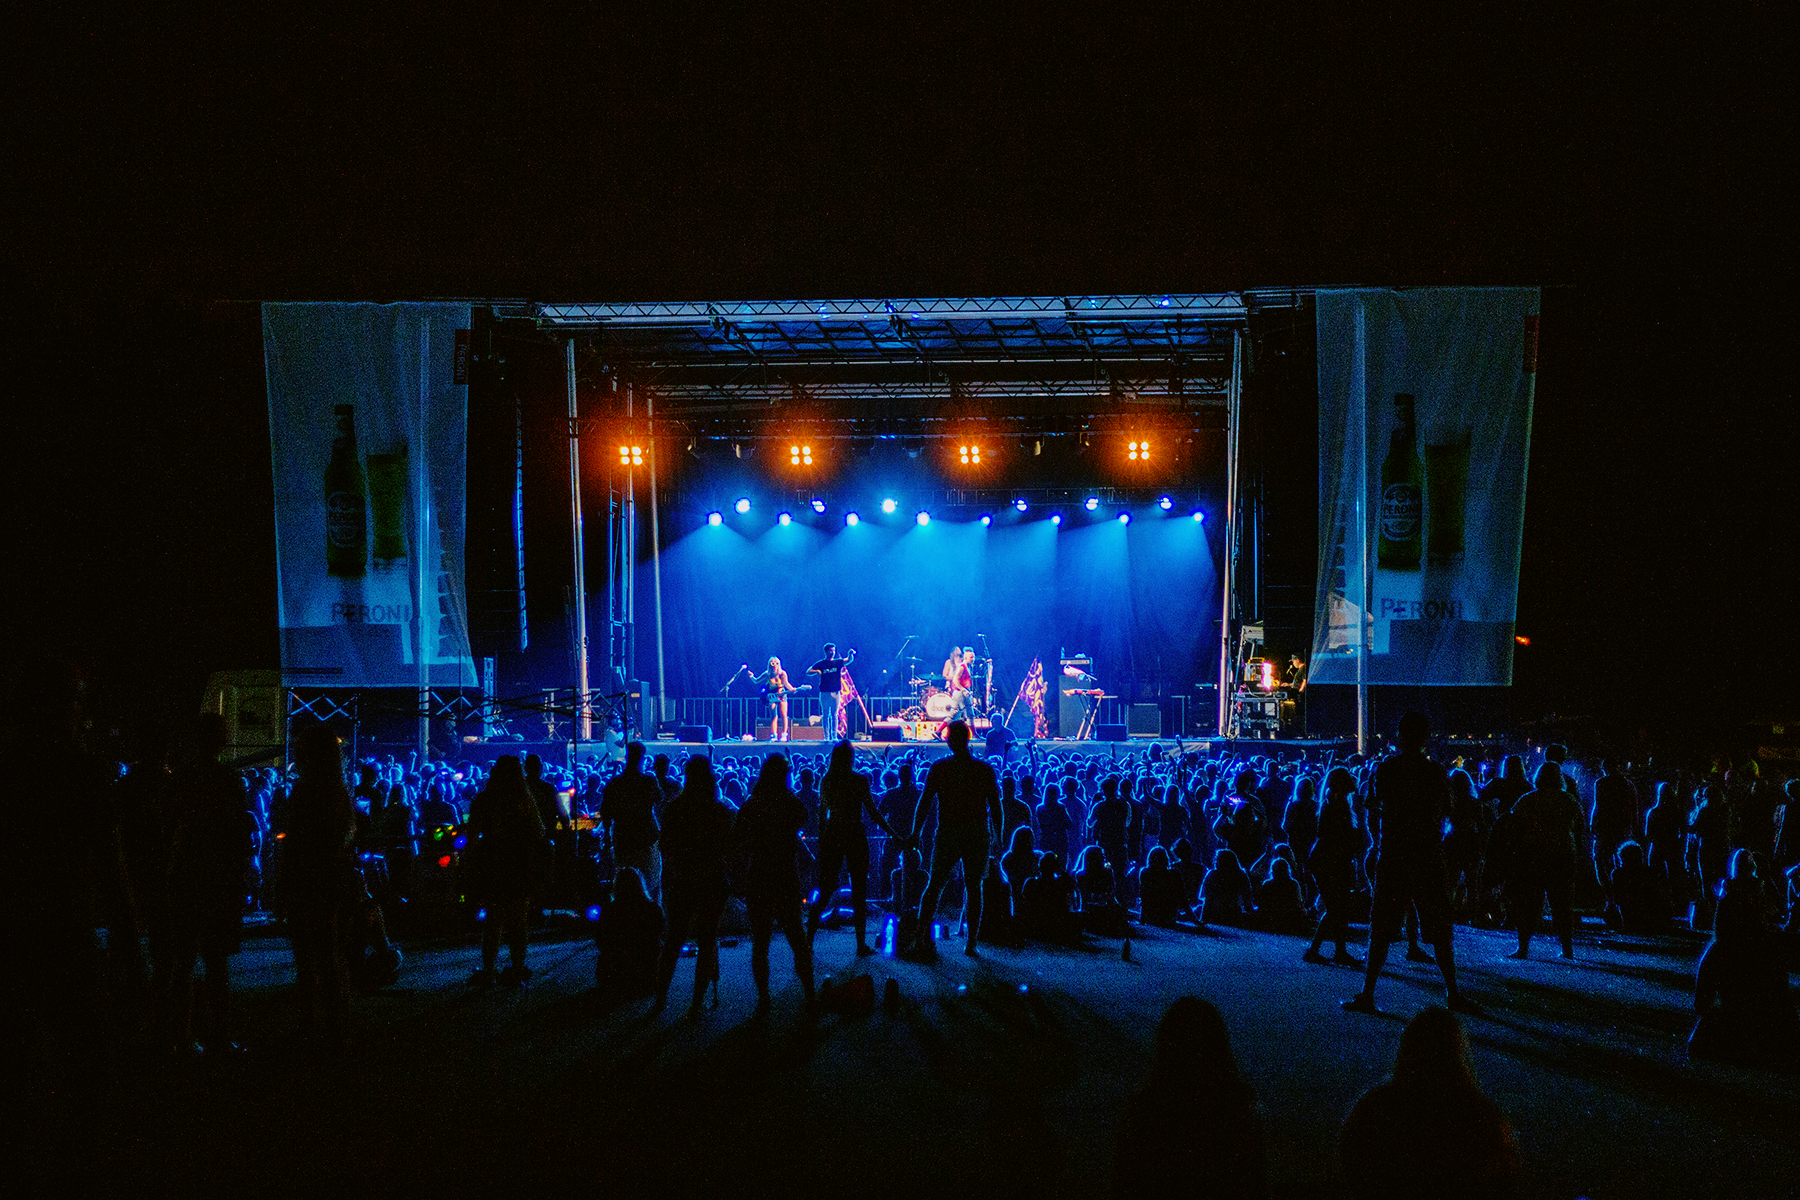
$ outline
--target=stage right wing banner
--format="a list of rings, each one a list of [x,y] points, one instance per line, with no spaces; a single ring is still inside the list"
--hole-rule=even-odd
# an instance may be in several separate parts
[[[1505,288],[1337,289],[1316,293],[1322,527],[1311,681],[1329,684],[1358,682],[1409,685],[1510,685],[1526,477],[1537,354],[1539,290]]]

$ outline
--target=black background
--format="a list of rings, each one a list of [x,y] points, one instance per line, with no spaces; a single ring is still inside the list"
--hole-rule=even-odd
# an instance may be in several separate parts
[[[258,301],[472,296],[610,300],[1200,291],[1283,284],[1543,284],[1547,289],[1518,623],[1533,643],[1520,654],[1515,710],[1702,727],[1755,715],[1796,717],[1795,489],[1790,196],[1794,192],[1792,34],[1773,6],[1741,7],[1729,21],[1650,10],[1612,21],[1475,8],[1430,21],[1394,9],[1276,18],[1260,13],[1019,5],[960,18],[890,5],[800,16],[762,8],[568,16],[543,5],[467,16],[425,6],[352,19],[185,8],[178,17],[33,13],[12,44],[11,201],[7,478],[15,555],[5,586],[15,638],[85,657],[115,697],[191,710],[207,670],[275,664],[273,540]]]

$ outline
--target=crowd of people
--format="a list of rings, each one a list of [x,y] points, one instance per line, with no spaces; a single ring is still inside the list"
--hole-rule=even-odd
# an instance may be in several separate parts
[[[692,953],[690,1018],[720,986],[719,931],[731,919],[748,926],[759,1012],[771,1007],[770,944],[782,932],[806,1004],[814,1004],[813,934],[826,921],[847,921],[859,956],[871,954],[870,907],[883,909],[878,935],[904,957],[932,962],[939,942],[959,931],[971,956],[985,944],[1129,937],[1136,927],[1240,926],[1307,938],[1304,961],[1362,966],[1366,984],[1345,1007],[1370,1010],[1387,945],[1406,934],[1409,957],[1439,963],[1449,1009],[1475,1010],[1455,985],[1454,924],[1516,930],[1518,958],[1527,957],[1547,907],[1560,954],[1575,955],[1576,910],[1598,915],[1621,936],[1696,930],[1712,935],[1698,967],[1691,1054],[1766,1066],[1795,1060],[1795,1015],[1786,980],[1800,926],[1800,780],[1777,781],[1750,761],[1693,772],[1606,760],[1591,771],[1554,745],[1535,752],[1434,760],[1422,719],[1408,716],[1388,754],[1366,757],[1319,751],[1198,752],[1160,743],[1123,753],[974,753],[966,725],[951,724],[948,755],[915,749],[880,759],[844,741],[818,757],[783,750],[653,756],[633,742],[620,765],[591,759],[568,769],[505,754],[491,764],[362,756],[346,763],[341,740],[323,724],[297,730],[287,766],[227,767],[223,724],[203,717],[179,745],[148,741],[129,765],[99,761],[53,720],[34,732],[56,766],[28,783],[104,817],[105,838],[48,820],[12,839],[12,876],[48,983],[15,996],[22,1020],[52,1044],[79,1024],[87,998],[107,990],[143,995],[151,1036],[175,1053],[233,1054],[229,961],[249,907],[274,913],[292,941],[303,1025],[329,1045],[344,1041],[352,991],[393,981],[401,959],[388,922],[411,906],[452,895],[481,922],[480,987],[528,982],[529,930],[546,903],[570,903],[592,921],[597,982],[608,995],[665,1005],[683,959]],[[1459,1027],[1447,1013],[1409,1031],[1393,1081],[1360,1104],[1344,1132],[1344,1163],[1379,1163],[1383,1132],[1431,1088],[1461,1088],[1462,1109],[1432,1111],[1484,1145],[1483,1170],[1500,1178],[1511,1168],[1504,1126],[1473,1092]],[[1158,1041],[1158,1073],[1120,1135],[1151,1139],[1171,1111],[1156,1090],[1205,1078],[1223,1120],[1251,1119],[1215,1014],[1199,1001],[1171,1010]],[[1369,924],[1367,958],[1354,955],[1352,925]]]

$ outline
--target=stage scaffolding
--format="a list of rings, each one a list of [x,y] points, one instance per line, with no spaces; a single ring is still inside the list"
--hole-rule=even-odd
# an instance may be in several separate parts
[[[470,299],[464,301],[562,344],[567,375],[577,626],[571,671],[577,726],[584,741],[594,733],[584,716],[595,697],[641,690],[653,722],[675,715],[663,668],[657,448],[669,435],[740,440],[787,438],[790,423],[803,418],[814,440],[952,437],[973,420],[996,436],[1050,435],[1155,426],[1225,427],[1228,445],[1228,490],[1218,704],[1221,731],[1230,725],[1227,707],[1239,625],[1260,616],[1254,583],[1247,596],[1237,576],[1241,563],[1257,556],[1244,542],[1238,432],[1251,317],[1305,306],[1313,290],[1285,288],[1208,293],[1023,297],[581,303]],[[579,467],[582,440],[601,436],[607,470],[604,665],[591,669]],[[644,662],[634,623],[638,485],[649,487],[655,622],[653,656]],[[607,372],[613,410],[583,412],[576,398],[583,370]],[[620,463],[613,457],[620,442],[645,449],[643,460]]]

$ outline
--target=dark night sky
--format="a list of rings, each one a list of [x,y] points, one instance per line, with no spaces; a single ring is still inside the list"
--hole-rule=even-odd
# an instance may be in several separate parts
[[[1535,637],[1519,685],[1562,711],[1708,715],[1741,707],[1796,714],[1794,406],[1791,337],[1793,235],[1778,198],[1794,192],[1793,36],[1772,5],[1741,10],[1728,25],[1640,13],[1628,27],[1470,10],[1443,24],[1349,9],[1320,23],[1197,8],[1182,15],[1018,5],[958,23],[884,5],[799,20],[755,8],[564,19],[540,5],[462,21],[434,8],[356,19],[131,18],[38,13],[13,46],[14,233],[4,252],[14,302],[9,507],[25,548],[6,592],[26,639],[82,648],[137,691],[189,707],[208,669],[275,663],[269,466],[256,300],[484,296],[620,299],[1194,291],[1279,284],[1548,284],[1519,627]]]

